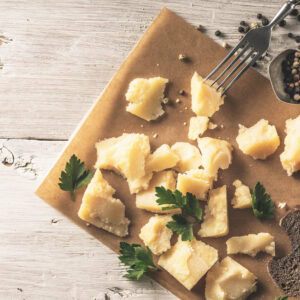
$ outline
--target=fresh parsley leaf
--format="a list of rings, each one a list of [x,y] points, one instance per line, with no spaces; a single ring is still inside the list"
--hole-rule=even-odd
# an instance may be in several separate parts
[[[127,272],[127,273],[124,277],[131,279],[139,280],[144,273],[149,271],[158,270],[160,269],[154,264],[152,254],[148,247],[144,248],[137,244],[130,244],[126,242],[120,242],[120,253],[119,260],[124,264],[130,267]]]
[[[274,211],[275,207],[273,202],[270,197],[266,192],[264,186],[259,182],[257,182],[254,191],[252,195],[252,208],[255,216],[260,219],[270,219],[274,218]]]
[[[192,241],[193,237],[193,223],[189,222],[183,215],[177,214],[179,215],[173,215],[172,218],[175,221],[172,221],[168,222],[166,226],[173,231],[177,233],[182,236],[181,237],[182,241]]]
[[[58,184],[62,190],[66,191],[70,191],[71,193],[72,200],[75,201],[75,191],[83,187],[88,185],[93,175],[92,169],[86,170],[85,169],[84,164],[85,163],[80,161],[75,154],[73,154],[68,162],[66,163],[65,170],[61,172],[61,176],[59,179],[60,182]]]
[[[277,296],[279,297],[275,297],[275,300],[288,300],[288,296]]]

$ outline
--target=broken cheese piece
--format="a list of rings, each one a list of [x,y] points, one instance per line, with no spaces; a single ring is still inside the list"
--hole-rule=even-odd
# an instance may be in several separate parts
[[[97,169],[83,196],[82,203],[79,210],[78,215],[81,219],[87,222],[114,234],[121,237],[128,235],[128,226],[130,222],[125,216],[125,205],[118,199],[112,197],[115,191],[103,177],[101,171]]]
[[[177,164],[174,169],[181,173],[183,173],[192,169],[197,169],[201,164],[201,157],[199,149],[195,146],[189,143],[183,142],[178,142],[173,145],[172,145],[171,149],[179,158],[179,162],[178,160]]]
[[[130,82],[128,90],[126,94],[126,99],[129,103],[125,110],[147,121],[154,120],[164,114],[161,103],[164,97],[164,92],[168,79],[160,77],[155,77],[149,79],[137,78]]]
[[[167,169],[172,168],[176,165],[179,160],[179,158],[171,149],[167,144],[163,144],[151,154],[148,157],[146,163],[146,171],[149,172],[158,172]]]
[[[174,171],[162,171],[154,174],[150,182],[149,188],[147,190],[139,192],[136,196],[136,207],[142,209],[152,212],[157,213],[181,213],[181,209],[163,210],[161,209],[166,206],[168,205],[159,205],[156,201],[157,197],[155,196],[156,192],[155,191],[155,187],[162,186],[166,188],[166,189],[175,190],[176,180],[174,175]]]
[[[227,254],[233,254],[240,253],[247,254],[254,257],[259,252],[265,252],[275,257],[275,246],[274,237],[268,233],[259,233],[257,234],[249,234],[245,236],[231,237],[233,238],[228,239],[226,243],[227,247]]]
[[[294,119],[290,119],[286,121],[286,132],[287,134],[284,141],[285,147],[284,152],[280,155],[280,159],[283,167],[287,172],[288,176],[290,176],[295,172],[299,170],[300,170],[300,114],[298,117]]]
[[[130,191],[132,193],[136,193],[141,190],[148,188],[152,173],[146,174],[145,167],[145,162],[147,157],[150,153],[150,147],[149,138],[142,134],[124,134],[119,137],[106,139],[96,143],[97,155],[97,160],[94,168],[102,168],[116,171],[126,178],[128,182]]]
[[[208,204],[205,208],[205,214],[203,223],[201,224],[201,228],[198,233],[202,237],[218,237],[227,235],[229,231],[228,225],[227,202],[227,195],[226,184],[223,187],[212,190],[209,193],[209,197]]]
[[[188,192],[193,194],[200,200],[205,200],[208,190],[212,188],[213,181],[213,177],[208,176],[204,170],[202,169],[198,169],[194,170],[191,170],[183,174],[179,174],[178,177],[177,182],[177,186],[176,188],[185,195]]]
[[[256,123],[256,124],[249,128],[244,127],[243,125],[239,125],[239,132],[236,140],[240,149],[244,154],[249,155],[255,159],[266,159],[270,155],[276,151],[280,144],[280,140],[276,130],[275,126],[269,125],[267,120],[262,119]]]
[[[213,177],[217,178],[218,169],[227,169],[231,163],[232,159],[232,153],[231,153],[233,149],[231,145],[227,141],[208,137],[198,138],[198,145],[201,152],[202,158],[202,164],[208,175]]]
[[[238,263],[228,256],[221,261],[221,262],[214,265],[207,275],[206,280],[205,294],[206,300],[243,300],[247,298],[250,294],[256,291],[256,276],[250,272],[244,267]]]
[[[216,249],[200,241],[193,239],[191,242],[178,239],[177,243],[169,250],[167,252],[160,256],[158,264],[167,271],[174,277],[184,286],[190,291],[197,283],[216,262],[218,258],[218,253]]]
[[[192,108],[193,112],[194,112],[199,116],[204,116],[211,117],[215,112],[219,110],[219,108],[224,102],[224,97],[222,97],[222,88],[218,92],[216,89],[216,84],[213,88],[209,85],[213,82],[209,80],[203,83],[203,79],[196,71],[192,77],[191,84]]]
[[[233,186],[236,188],[235,191],[234,196],[231,202],[234,209],[235,208],[239,208],[243,209],[244,208],[248,208],[252,207],[252,199],[249,187],[243,184],[242,183],[240,180],[236,180],[233,182]]]
[[[204,116],[198,116],[196,117],[192,117],[190,118],[190,122],[188,134],[188,138],[192,140],[196,140],[200,135],[201,137],[208,128],[209,124],[209,118]]]
[[[157,215],[150,218],[147,224],[145,224],[142,228],[139,236],[146,246],[149,247],[153,254],[160,255],[172,247],[170,241],[173,233],[171,229],[167,228],[166,226],[168,222],[172,221],[172,217],[168,215],[164,216],[159,216]]]

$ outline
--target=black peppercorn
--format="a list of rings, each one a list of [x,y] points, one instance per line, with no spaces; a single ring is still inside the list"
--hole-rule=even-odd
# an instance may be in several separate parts
[[[297,43],[300,43],[300,36],[296,36],[295,39]]]
[[[297,18],[298,21],[300,21],[300,15],[298,15]]]
[[[281,27],[284,27],[286,25],[286,21],[285,20],[281,20],[279,23],[280,28]]]
[[[257,19],[262,19],[263,15],[260,13],[257,14]]]
[[[293,9],[290,13],[291,16],[297,16],[298,14],[298,10],[297,9]]]
[[[262,20],[262,25],[265,26],[269,24],[269,20],[265,18]]]
[[[219,37],[220,35],[221,37],[221,31],[217,30],[216,32],[215,30],[215,35]]]
[[[244,27],[240,26],[239,25],[238,30],[240,33],[244,33],[245,31]]]
[[[246,26],[248,24],[244,21],[241,21],[240,24],[242,26]]]
[[[291,33],[288,33],[288,37],[291,38],[295,37],[294,36],[293,33],[289,32]]]

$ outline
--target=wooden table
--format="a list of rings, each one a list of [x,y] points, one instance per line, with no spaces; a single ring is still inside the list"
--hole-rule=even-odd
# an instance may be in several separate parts
[[[277,0],[230,1],[226,0],[163,1],[131,0],[7,0],[0,3],[0,112],[0,299],[174,299],[175,297],[146,277],[140,282],[131,282],[121,277],[124,271],[115,254],[88,235],[38,198],[32,192],[65,145],[72,132],[151,22],[164,6],[173,10],[194,25],[202,24],[206,33],[221,43],[225,41],[234,46],[240,35],[236,28],[242,19],[254,22],[258,11],[271,18],[283,1]],[[297,32],[296,20],[291,20],[286,28],[275,29],[270,58],[283,49],[296,46],[295,42],[285,37],[289,31]],[[257,70],[265,74],[267,61],[258,66]],[[225,36],[217,39],[213,34],[219,28]]]

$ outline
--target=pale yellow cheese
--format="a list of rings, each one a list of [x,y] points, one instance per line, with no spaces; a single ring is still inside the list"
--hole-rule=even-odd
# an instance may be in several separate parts
[[[78,215],[81,219],[87,222],[114,234],[123,237],[128,235],[128,226],[130,222],[125,216],[125,206],[120,200],[113,197],[115,191],[103,177],[101,171],[97,169],[83,196],[82,203],[79,210]]]
[[[196,140],[200,135],[201,137],[208,128],[209,124],[209,118],[205,116],[198,116],[196,117],[191,117],[190,120],[188,135],[188,138],[192,140]]]
[[[248,208],[252,207],[252,199],[249,187],[245,185],[239,180],[235,180],[233,183],[233,185],[236,189],[235,190],[234,196],[231,201],[233,208]]]
[[[212,87],[210,86],[212,82],[209,80],[203,83],[203,79],[196,71],[192,77],[191,84],[192,108],[195,113],[200,116],[206,116],[211,117],[215,112],[219,110],[219,108],[224,102],[224,97],[222,97],[222,90],[216,91],[216,84]]]
[[[200,149],[202,157],[202,164],[208,175],[217,178],[217,174],[219,169],[227,169],[232,161],[232,152],[233,148],[227,141],[208,137],[198,138],[198,145]]]
[[[151,212],[160,213],[179,213],[182,211],[179,209],[175,209],[162,211],[162,207],[167,205],[158,205],[156,202],[157,198],[155,195],[155,187],[162,186],[166,188],[166,189],[175,190],[176,182],[174,171],[162,171],[157,173],[154,173],[153,177],[150,182],[149,188],[147,190],[139,192],[136,196],[136,204],[137,208],[144,209]]]
[[[97,155],[97,159],[95,167],[117,171],[119,173],[127,179],[131,193],[136,193],[141,190],[148,188],[152,173],[146,173],[145,168],[145,162],[147,157],[150,153],[150,147],[149,138],[142,134],[123,134],[121,137],[106,139],[96,143]]]
[[[209,122],[208,127],[208,129],[212,130],[218,127],[218,125],[211,122]]]
[[[276,151],[280,144],[280,140],[276,130],[275,126],[269,125],[267,120],[262,119],[256,123],[256,124],[249,128],[244,127],[243,125],[239,125],[239,133],[236,140],[240,149],[244,154],[249,155],[255,159],[264,159]]]
[[[139,234],[140,239],[144,242],[145,246],[149,247],[153,254],[160,255],[172,247],[170,242],[173,232],[168,228],[166,226],[168,222],[172,221],[172,217],[168,215],[164,216],[157,216],[157,215],[150,218],[147,224],[144,225],[141,229],[140,236]]]
[[[152,171],[158,172],[167,169],[172,168],[176,165],[179,160],[179,158],[171,149],[167,144],[162,144],[158,149],[148,156],[146,163],[146,171],[149,172],[154,172]]]
[[[206,278],[206,282],[205,293],[206,300],[243,300],[247,298],[250,294],[256,291],[256,283],[257,279],[255,275],[250,272],[244,267],[238,263],[228,256],[221,261],[221,262],[214,265],[208,273]]]
[[[194,170],[191,170],[183,174],[179,174],[178,176],[177,183],[177,187],[175,187],[185,195],[188,192],[193,194],[200,200],[205,200],[208,190],[212,188],[213,181],[213,177],[208,176],[206,172],[202,169],[198,169]]]
[[[184,142],[178,142],[173,145],[172,145],[171,149],[179,158],[179,160],[175,168],[178,172],[183,173],[192,169],[197,169],[201,164],[201,156],[198,148],[195,146],[191,144]]]
[[[225,184],[223,187],[212,190],[209,193],[209,197],[208,204],[205,208],[205,214],[203,223],[201,224],[201,228],[198,233],[202,237],[218,237],[227,235],[229,231],[228,224],[227,201],[227,190]]]
[[[228,239],[226,243],[227,247],[227,254],[233,254],[240,253],[247,254],[254,257],[259,252],[265,252],[275,257],[275,246],[274,237],[268,233],[259,233],[257,234],[249,234],[245,236],[231,237],[233,238]]]
[[[177,243],[169,250],[165,253],[159,258],[158,264],[167,271],[174,277],[184,286],[190,291],[196,284],[216,262],[218,258],[218,254],[217,250],[210,246],[198,240],[194,239],[190,242],[186,241],[184,242],[180,239],[178,239]]]
[[[300,170],[300,114],[298,117],[294,119],[290,119],[286,121],[286,132],[287,134],[284,141],[285,147],[284,152],[280,155],[280,159],[283,167],[287,172],[288,176],[290,176],[295,172],[299,170]]]
[[[164,97],[164,92],[168,79],[160,77],[155,77],[149,79],[137,78],[130,82],[128,90],[126,94],[126,99],[129,103],[126,108],[127,111],[147,121],[154,120],[164,114],[161,103]]]

